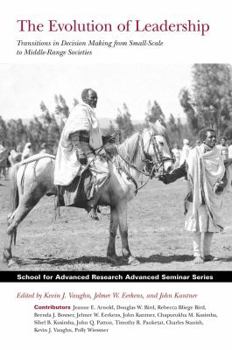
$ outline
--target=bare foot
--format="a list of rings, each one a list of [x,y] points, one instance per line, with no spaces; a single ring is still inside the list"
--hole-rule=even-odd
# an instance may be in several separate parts
[[[194,257],[193,263],[196,264],[200,264],[204,263],[204,261],[201,256],[198,256]]]

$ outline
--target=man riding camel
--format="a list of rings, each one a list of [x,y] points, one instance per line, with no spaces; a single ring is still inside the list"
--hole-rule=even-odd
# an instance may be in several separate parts
[[[105,152],[103,148],[103,138],[95,112],[98,98],[96,93],[93,89],[89,88],[88,89],[84,89],[81,95],[82,101],[81,103],[75,106],[66,122],[60,138],[55,164],[54,180],[54,184],[60,188],[64,188],[70,185],[76,177],[81,175],[84,170],[87,166],[92,176],[91,185],[91,189],[88,193],[88,204],[87,209],[91,218],[98,220],[96,209],[97,203],[101,193],[102,188],[109,178],[109,173],[108,164],[105,158]],[[63,192],[65,191],[59,191],[59,205],[64,205]]]
[[[167,184],[171,183],[184,176],[187,176],[189,183],[189,192],[185,199],[188,204],[188,210],[186,209],[185,229],[192,233],[194,262],[198,264],[207,261],[212,261],[218,259],[211,255],[210,249],[214,232],[219,232],[223,230],[222,215],[221,211],[225,188],[229,185],[228,176],[230,177],[230,169],[226,170],[225,165],[231,165],[232,159],[224,160],[219,150],[215,147],[216,143],[216,133],[212,128],[207,128],[200,131],[199,137],[202,141],[202,145],[196,147],[189,151],[189,154],[184,163],[178,168],[171,173],[160,177],[160,180]]]

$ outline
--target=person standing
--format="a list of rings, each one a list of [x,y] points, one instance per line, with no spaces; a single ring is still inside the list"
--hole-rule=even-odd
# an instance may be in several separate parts
[[[175,143],[173,148],[172,151],[173,155],[174,153],[175,158],[175,162],[174,167],[175,169],[179,167],[180,165],[181,151],[177,143]]]
[[[41,154],[47,154],[48,153],[47,148],[47,144],[46,143],[42,143],[41,147],[41,151],[40,149],[39,154],[43,155]]]
[[[189,141],[188,139],[184,139],[183,142],[183,147],[181,153],[180,159],[180,163],[178,164],[182,165],[184,163],[188,156],[190,149],[191,149],[189,145]]]
[[[227,139],[226,137],[222,137],[220,140],[220,144],[219,144],[216,146],[220,151],[224,160],[227,160],[229,157],[229,155],[227,143]]]
[[[198,264],[207,261],[217,260],[211,253],[211,246],[213,234],[223,230],[222,215],[221,211],[225,188],[227,184],[226,171],[223,158],[220,151],[215,147],[216,143],[216,134],[214,130],[210,128],[205,128],[199,134],[202,144],[190,150],[189,154],[185,162],[177,169],[170,174],[160,176],[160,180],[167,184],[173,182],[179,178],[187,175],[189,182],[189,192],[186,198],[188,202],[188,208],[185,223],[185,229],[192,233],[194,262]]]

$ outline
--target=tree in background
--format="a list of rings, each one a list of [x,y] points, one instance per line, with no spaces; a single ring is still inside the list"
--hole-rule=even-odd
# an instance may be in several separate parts
[[[160,120],[165,121],[165,116],[160,106],[156,100],[155,100],[152,105],[150,100],[148,103],[147,108],[147,112],[145,113],[146,117],[146,120],[151,120],[149,121],[155,122],[157,120],[162,119]]]
[[[189,129],[190,132],[194,135],[196,135],[198,132],[199,128],[198,119],[196,113],[196,112],[193,106],[193,102],[191,101],[191,97],[189,92],[186,88],[182,88],[179,94],[179,100],[180,104],[182,107],[187,118],[187,125]]]
[[[42,101],[40,105],[42,113],[37,117],[38,121],[42,124],[40,128],[40,133],[37,138],[41,141],[36,145],[34,139],[34,145],[36,149],[36,151],[39,151],[42,144],[43,143],[45,143],[47,148],[48,152],[52,153],[56,152],[60,136],[60,128],[58,125],[54,114],[50,112],[46,106]],[[69,115],[69,110],[68,106],[67,106],[64,98],[60,95],[59,96],[58,101],[59,101],[63,112]]]
[[[118,113],[116,118],[115,121],[121,134],[121,141],[122,141],[129,136],[134,132],[134,128],[133,124],[131,120],[131,115],[128,108],[126,104],[124,102],[123,106],[123,110],[118,109]]]
[[[38,117],[43,125],[45,126],[43,127],[47,127],[50,123],[52,118],[50,113],[47,107],[43,101],[41,101],[40,105],[41,113]]]
[[[182,139],[183,127],[181,123],[180,119],[178,119],[176,120],[173,115],[174,114],[171,114],[166,124],[167,124],[167,130],[170,142],[173,146],[174,142],[180,146]]]
[[[0,115],[0,144],[4,146],[7,145],[7,127],[3,118]]]
[[[16,124],[16,132],[15,141],[16,145],[21,145],[21,147],[27,142],[28,138],[28,132],[26,127],[23,123],[22,119],[17,119]]]
[[[16,150],[17,146],[21,153],[22,150],[20,149],[23,148],[23,145],[21,145],[21,141],[19,145],[17,145],[16,139],[17,135],[17,120],[11,119],[7,122],[6,126],[7,128],[7,134],[6,143],[8,147]]]
[[[40,107],[42,113],[37,116],[33,116],[35,117],[30,121],[28,128],[28,133],[29,139],[32,144],[34,152],[38,153],[41,149],[42,144],[46,144],[47,151],[51,153],[55,153],[59,140],[60,134],[60,130],[55,118],[54,114],[51,113],[42,100]]]
[[[16,150],[17,149],[21,152],[25,143],[27,142],[28,138],[28,132],[26,127],[23,123],[22,119],[11,119],[5,124],[6,126],[5,143],[7,147],[11,148]]]
[[[198,122],[198,129],[207,126],[211,127],[218,131],[218,135],[222,135],[227,127],[232,121],[232,89],[231,66],[224,64],[195,64],[193,67],[193,96]]]
[[[56,153],[60,137],[60,129],[58,125],[54,116],[53,114],[51,122],[48,127],[47,132],[47,143],[46,141],[47,148],[50,153],[54,154]]]
[[[116,124],[115,126],[112,120],[110,120],[109,123],[110,124],[106,127],[102,128],[102,132],[104,136],[108,135],[112,135],[116,133],[115,132],[119,129],[117,129]]]
[[[59,141],[61,129],[57,123],[54,113],[51,113],[43,101],[41,101],[40,106],[41,113],[37,115],[30,119],[28,123],[24,124],[22,119],[10,119],[6,124],[2,117],[0,117],[0,142],[4,142],[4,143],[8,148],[17,150],[18,152],[22,152],[24,145],[28,142],[32,142],[33,151],[36,153],[40,151],[42,144],[46,144],[46,146],[49,152],[54,153],[56,152],[57,146]],[[66,103],[64,98],[60,95],[56,99],[57,102],[55,111],[62,114],[62,120],[68,117],[69,113],[69,108]],[[73,103],[77,103],[76,99]]]
[[[38,117],[34,117],[29,123],[28,130],[29,140],[32,144],[34,152],[39,152],[40,150],[40,146],[43,144],[41,143],[46,143],[47,139],[47,128],[44,127],[42,122],[40,121]]]
[[[70,110],[66,102],[66,101],[62,95],[55,95],[55,119],[60,130],[61,132],[63,128],[66,121],[69,116],[70,112]],[[79,103],[77,99],[74,99],[73,102],[73,106],[77,105]]]

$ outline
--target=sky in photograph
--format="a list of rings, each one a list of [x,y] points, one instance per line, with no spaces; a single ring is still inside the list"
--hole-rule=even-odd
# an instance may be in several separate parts
[[[146,109],[149,101],[153,102],[155,100],[159,103],[167,119],[172,114],[177,118],[184,119],[184,114],[178,99],[178,94],[183,87],[191,88],[192,70],[192,65],[186,65],[166,64],[162,65],[142,64],[126,64],[122,65],[114,64],[95,65],[41,64],[26,64],[8,65],[2,64],[0,67],[0,114],[4,119],[17,118],[28,119],[40,114],[40,102],[44,101],[50,112],[54,111],[55,104],[54,99],[55,94],[61,94],[65,99],[70,108],[75,98],[80,100],[81,91],[85,88],[90,87],[97,91],[99,99],[97,109],[98,119],[105,118],[113,120],[117,117],[117,109],[122,107],[123,103],[126,103],[132,116],[132,121],[144,121]]]

